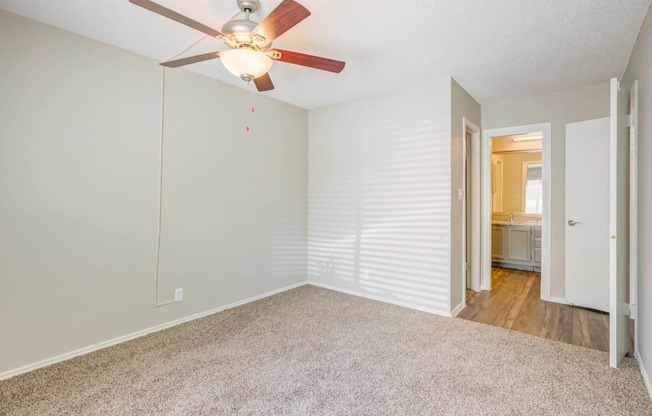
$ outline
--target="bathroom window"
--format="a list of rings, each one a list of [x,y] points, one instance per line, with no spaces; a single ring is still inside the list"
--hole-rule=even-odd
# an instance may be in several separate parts
[[[543,206],[543,189],[542,168],[542,164],[539,162],[534,163],[530,162],[526,162],[524,165],[524,175],[525,179],[524,184],[524,212],[532,214],[542,214]]]

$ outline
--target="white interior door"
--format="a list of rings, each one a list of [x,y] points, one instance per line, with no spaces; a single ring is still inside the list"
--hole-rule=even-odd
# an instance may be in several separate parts
[[[570,304],[609,312],[609,203],[610,135],[610,117],[566,124],[566,256],[565,270],[566,282],[566,299]]]
[[[621,91],[619,79],[613,78],[611,82],[610,171],[610,252],[609,256],[610,268],[610,363],[611,367],[617,367],[629,348],[629,239],[629,144],[628,127],[629,123],[628,110],[628,93]]]

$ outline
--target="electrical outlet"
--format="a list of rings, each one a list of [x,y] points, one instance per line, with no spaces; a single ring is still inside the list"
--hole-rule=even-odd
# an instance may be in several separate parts
[[[183,288],[176,288],[174,294],[174,299],[176,302],[184,300],[183,299]]]

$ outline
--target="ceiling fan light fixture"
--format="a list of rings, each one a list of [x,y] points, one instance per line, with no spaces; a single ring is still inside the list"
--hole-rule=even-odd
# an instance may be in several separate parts
[[[220,59],[228,71],[246,81],[250,81],[267,73],[271,67],[273,62],[271,58],[265,53],[247,48],[240,48],[221,52]]]
[[[226,51],[220,50],[168,61],[160,63],[165,67],[175,68],[220,58],[228,71],[248,82],[253,80],[258,92],[274,90],[274,85],[268,73],[273,61],[277,61],[339,74],[345,68],[345,62],[286,50],[271,49],[272,42],[310,16],[310,11],[294,0],[283,0],[265,17],[258,23],[250,19],[250,14],[256,12],[260,6],[260,0],[236,0],[240,10],[245,14],[245,19],[232,19],[224,24],[221,31],[212,28],[159,4],[159,0],[128,0],[133,4],[224,42],[232,50]]]

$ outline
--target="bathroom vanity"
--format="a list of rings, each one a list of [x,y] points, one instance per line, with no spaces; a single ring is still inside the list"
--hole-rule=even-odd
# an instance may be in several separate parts
[[[492,262],[494,267],[500,267],[524,270],[541,271],[541,224],[531,221],[492,221],[492,228],[491,242],[492,246]]]

